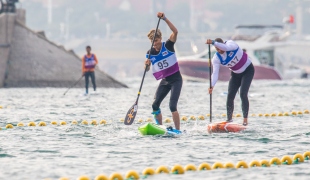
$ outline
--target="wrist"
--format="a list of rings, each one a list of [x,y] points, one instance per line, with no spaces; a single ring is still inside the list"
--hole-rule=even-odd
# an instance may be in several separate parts
[[[162,16],[162,20],[166,21],[165,20],[167,19],[165,15],[163,18]]]
[[[212,41],[212,45],[214,45],[215,41],[213,39]]]

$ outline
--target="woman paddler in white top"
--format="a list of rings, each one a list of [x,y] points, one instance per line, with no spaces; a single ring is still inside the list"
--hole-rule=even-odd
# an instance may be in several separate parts
[[[157,121],[157,124],[162,124],[162,115],[160,109],[160,105],[163,100],[170,91],[171,91],[169,106],[173,119],[176,129],[180,131],[180,118],[179,114],[177,110],[177,105],[179,97],[181,92],[182,86],[182,77],[180,73],[178,64],[177,59],[175,54],[174,45],[177,39],[178,30],[176,28],[168,19],[163,12],[158,12],[157,17],[165,21],[168,26],[172,32],[169,39],[166,42],[162,42],[162,34],[159,28],[155,35],[155,29],[151,30],[147,35],[152,44],[152,42],[154,35],[155,37],[153,46],[147,53],[146,57],[148,57],[148,53],[151,52],[150,59],[145,60],[145,64],[149,71],[151,64],[152,66],[153,75],[156,79],[161,81],[157,89],[152,106],[153,110],[152,114],[154,114],[155,121]]]
[[[206,44],[213,44],[217,51],[214,55],[212,59],[213,68],[212,79],[212,86],[209,90],[209,94],[211,94],[216,83],[218,79],[219,69],[221,64],[231,69],[231,77],[229,82],[228,91],[227,101],[226,105],[227,111],[227,122],[233,122],[232,118],[234,109],[234,102],[235,96],[240,86],[240,95],[242,103],[243,119],[244,117],[243,124],[245,127],[248,123],[248,117],[249,107],[248,92],[255,72],[254,67],[251,61],[247,55],[234,41],[230,40],[225,42],[220,38],[216,38],[215,40],[207,39]]]

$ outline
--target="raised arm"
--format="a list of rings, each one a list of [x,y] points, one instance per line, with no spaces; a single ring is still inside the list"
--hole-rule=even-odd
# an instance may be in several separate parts
[[[238,46],[234,41],[230,40],[229,39],[226,43],[214,42],[213,41],[214,46],[218,48],[223,51],[230,51],[235,50],[239,47]]]
[[[165,21],[170,29],[171,29],[172,32],[170,36],[169,40],[173,42],[176,42],[177,38],[178,31],[177,29],[170,21],[165,15],[163,12],[158,12],[157,16]]]

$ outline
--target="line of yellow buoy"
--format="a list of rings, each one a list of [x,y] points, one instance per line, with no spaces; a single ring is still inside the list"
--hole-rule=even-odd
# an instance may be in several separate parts
[[[224,164],[219,162],[215,162],[212,166],[207,163],[201,163],[197,168],[194,164],[189,164],[184,167],[178,164],[174,166],[170,169],[166,166],[159,166],[156,170],[151,167],[148,167],[143,170],[141,174],[134,170],[131,170],[126,173],[124,177],[121,173],[112,173],[108,178],[105,174],[101,174],[95,177],[95,180],[125,180],[123,179],[130,180],[139,180],[141,175],[143,179],[149,176],[157,174],[165,173],[170,174],[168,173],[175,174],[183,174],[187,171],[194,171],[211,170],[223,168],[244,168],[265,167],[269,167],[273,165],[288,165],[301,163],[305,161],[310,159],[310,151],[308,151],[303,154],[295,154],[292,159],[291,156],[285,155],[280,159],[275,157],[270,160],[263,160],[259,161],[255,160],[248,164],[244,161],[240,161],[236,163],[236,165],[230,162]],[[78,178],[78,180],[92,180],[88,177],[84,175]],[[63,177],[58,180],[69,180],[69,178]]]
[[[272,117],[295,116],[300,116],[305,114],[309,114],[309,110],[305,110],[303,111],[292,111],[291,113],[287,112],[281,113],[275,113],[267,114],[269,113],[261,114],[263,113],[255,114],[251,114],[252,117]],[[189,116],[183,116],[181,117],[181,121],[185,122],[189,120],[194,120],[192,121],[199,120],[204,120],[207,118],[205,117],[210,117],[210,114],[206,114],[204,117],[204,115],[194,116],[195,115]],[[135,122],[138,123],[149,122],[153,122],[153,120],[152,118],[148,118],[144,121],[143,119],[139,119]],[[167,118],[162,121],[165,123],[170,123],[173,121],[169,118]],[[226,114],[218,115],[218,114],[214,116],[216,117],[221,118],[226,118]],[[242,115],[240,114],[235,114],[237,115],[233,115],[233,117],[242,117]],[[120,122],[124,122],[124,118],[120,119]]]
[[[87,120],[83,120],[79,123],[78,121],[74,120],[70,122],[72,123],[70,124],[75,125],[79,125],[77,124],[86,125],[106,125],[107,123],[107,121],[106,120],[102,120],[98,122],[96,121],[98,120],[93,120],[89,122]],[[43,121],[37,123],[33,122],[29,122],[29,123],[25,125],[23,122],[20,122],[15,126],[19,127],[30,126],[28,127],[43,126],[47,126],[47,123]],[[50,124],[53,125],[66,125],[69,124],[65,121],[61,121],[59,122],[55,121],[51,121]],[[11,129],[14,128],[14,125],[10,124],[8,124],[4,127],[7,129]],[[1,126],[0,129],[1,131]]]
[[[292,111],[291,113],[287,112],[281,113],[261,114],[262,113],[257,114],[253,114],[250,116],[255,117],[274,117],[279,116],[277,117],[290,116],[300,116],[305,114],[309,114],[309,110],[305,110],[303,111]],[[73,125],[81,124],[82,125],[106,125],[107,121],[106,120],[102,120],[98,122],[97,120],[87,121],[88,120],[83,120],[79,123],[78,121],[74,120],[70,122]],[[186,122],[189,120],[195,121],[196,120],[204,120],[207,118],[205,117],[210,117],[210,114],[206,114],[206,116],[202,115],[196,116],[183,116],[181,117],[181,121]],[[33,122],[29,122],[26,126],[23,122],[19,122],[16,126],[18,127],[29,126],[33,127],[36,126],[47,126],[47,122],[42,121],[38,123]],[[55,121],[51,121],[50,124],[55,125],[66,125],[69,124],[65,121],[61,121],[59,122]],[[138,119],[135,123],[151,122],[155,121],[151,118],[149,118],[144,121],[143,119]],[[173,121],[169,118],[167,118],[162,121],[165,123],[170,123]],[[5,128],[6,129],[11,129],[15,126],[11,124],[7,124]],[[220,115],[215,115],[215,117],[221,117],[225,118],[227,114],[224,114]],[[240,114],[235,114],[237,115],[233,115],[233,117],[242,117],[242,115]],[[120,122],[124,122],[124,121],[123,117],[122,119],[121,117]],[[0,129],[1,131],[1,126]]]

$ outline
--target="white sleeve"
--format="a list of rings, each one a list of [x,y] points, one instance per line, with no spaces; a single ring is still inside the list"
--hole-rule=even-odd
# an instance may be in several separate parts
[[[217,56],[215,53],[212,59],[213,70],[211,78],[211,82],[213,88],[214,87],[218,79],[220,66],[220,61]]]
[[[229,39],[226,43],[214,42],[214,46],[218,48],[223,51],[230,51],[235,50],[239,47],[234,41],[230,40]]]

